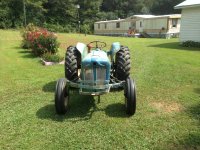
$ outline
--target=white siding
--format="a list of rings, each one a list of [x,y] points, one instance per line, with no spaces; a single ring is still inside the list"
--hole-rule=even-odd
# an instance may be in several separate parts
[[[148,29],[160,29],[164,28],[167,29],[167,20],[169,19],[165,18],[160,18],[156,19],[149,19],[145,20],[145,27],[143,28]]]
[[[168,33],[180,33],[181,19],[178,19],[177,21],[177,25],[178,26],[174,27],[173,28],[172,19],[171,17],[169,20],[169,25],[168,29],[169,27]]]
[[[138,20],[136,22],[136,30],[140,32],[143,32],[144,22],[144,20],[142,19]]]
[[[108,22],[96,23],[94,24],[94,28],[95,34],[116,34],[114,33],[119,34],[124,34],[128,32],[130,26],[130,22],[124,21],[117,21],[113,22]],[[120,23],[120,27],[118,29],[116,26],[117,23]],[[98,28],[98,24],[100,24],[100,28]],[[106,25],[106,29],[105,27]]]
[[[180,36],[180,41],[182,42],[190,40],[200,42],[200,7],[196,7],[192,8],[183,8],[182,11],[181,25]]]

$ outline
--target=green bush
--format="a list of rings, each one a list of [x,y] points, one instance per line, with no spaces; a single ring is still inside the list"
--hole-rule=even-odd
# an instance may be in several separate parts
[[[89,34],[90,32],[90,26],[87,24],[85,24],[81,26],[81,29],[82,33]]]
[[[43,24],[44,28],[45,28],[52,32],[62,32],[69,33],[77,31],[74,29],[76,28],[74,28],[70,25],[60,26],[62,25],[56,24],[51,24],[45,23]]]
[[[200,48],[200,42],[190,41],[186,41],[182,43],[182,46],[187,47],[195,47]]]
[[[65,57],[61,57],[61,56],[57,54],[53,54],[53,55],[50,53],[46,53],[42,55],[42,57],[45,61],[52,62],[61,62],[64,58]]]

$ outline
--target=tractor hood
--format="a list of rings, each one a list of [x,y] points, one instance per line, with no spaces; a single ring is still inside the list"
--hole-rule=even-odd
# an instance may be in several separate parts
[[[96,49],[98,50],[93,50],[85,56],[85,57],[82,62],[82,65],[86,67],[92,66],[95,65],[102,66],[106,66],[110,68],[110,64],[111,65],[108,57],[106,52]]]
[[[96,74],[98,74],[96,70],[97,68],[102,69],[104,68],[106,71],[106,75],[105,73],[106,79],[108,82],[110,78],[110,74],[111,64],[107,55],[107,53],[101,50],[97,49],[98,50],[93,50],[85,56],[85,57],[82,61],[82,72],[85,69],[90,69],[94,70],[94,75],[96,79]]]

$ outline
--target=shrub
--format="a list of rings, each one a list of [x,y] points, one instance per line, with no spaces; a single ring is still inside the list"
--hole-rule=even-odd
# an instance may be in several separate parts
[[[61,57],[61,56],[57,54],[53,54],[53,55],[50,53],[46,53],[42,55],[42,57],[45,61],[52,62],[61,62],[64,58],[65,57]]]
[[[187,47],[195,47],[200,48],[200,42],[190,41],[186,41],[182,43],[182,46]]]
[[[59,24],[53,24],[45,23],[43,24],[44,28],[45,28],[52,32],[66,32],[67,33],[76,32],[75,28],[70,25],[67,25],[63,26]]]
[[[43,27],[47,29],[52,32],[63,32],[64,28],[63,30],[63,27],[58,24],[56,25],[57,24],[52,24],[44,23]]]
[[[86,34],[90,33],[90,26],[87,24],[85,24],[81,26],[81,31]]]
[[[46,53],[54,54],[57,53],[59,45],[59,43],[57,41],[57,36],[52,32],[50,32],[45,29],[39,28],[34,26],[34,25],[31,24],[27,26],[23,32],[22,37],[23,35],[23,45],[22,43],[23,48],[31,48],[34,54],[38,56],[40,56]]]
[[[28,38],[29,37],[29,33],[30,35],[31,33],[39,30],[40,29],[32,24],[28,24],[29,25],[25,26],[27,27],[22,30],[22,36],[23,40],[21,45],[23,49],[24,47],[26,49],[31,48],[31,43]]]

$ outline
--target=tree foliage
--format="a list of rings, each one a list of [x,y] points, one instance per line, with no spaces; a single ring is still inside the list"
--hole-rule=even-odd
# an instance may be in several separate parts
[[[64,31],[62,32],[79,31],[79,22],[81,26],[87,24],[87,28],[90,27],[90,31],[93,27],[93,22],[100,20],[108,20],[112,19],[125,18],[131,15],[138,14],[158,14],[156,15],[166,14],[179,13],[179,11],[173,9],[174,6],[183,1],[184,0],[80,0],[82,1],[76,0],[0,0],[0,28],[11,28],[22,27],[25,23],[25,18],[27,23],[33,23],[40,26],[53,28],[50,30]],[[75,7],[78,5],[81,7],[79,8]]]

